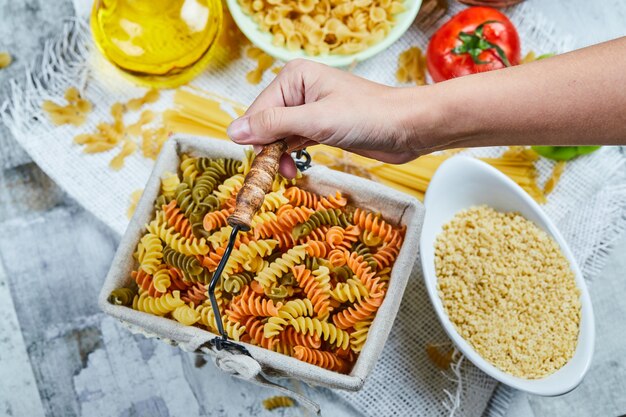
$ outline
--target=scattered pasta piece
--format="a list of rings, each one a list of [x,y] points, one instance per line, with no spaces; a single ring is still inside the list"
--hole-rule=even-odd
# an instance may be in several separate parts
[[[425,85],[426,81],[426,58],[419,47],[411,47],[399,55],[398,62],[398,68],[396,74],[397,82],[404,83],[413,82],[417,85]]]
[[[565,169],[566,161],[558,161],[553,168],[551,175],[546,182],[543,189],[543,193],[547,196],[549,194],[554,190],[558,183]]]
[[[156,129],[147,129],[142,131],[142,138],[141,147],[143,156],[152,159],[156,159],[162,147],[165,142],[169,137],[169,133],[165,127],[161,127]]]
[[[164,143],[169,137],[169,132],[165,127],[151,128],[145,127],[155,120],[156,114],[150,110],[143,110],[136,122],[127,126],[124,122],[124,116],[129,111],[138,111],[146,104],[155,102],[159,97],[159,92],[155,90],[149,90],[141,97],[130,100],[126,103],[117,102],[111,105],[110,112],[113,122],[101,122],[97,124],[96,132],[80,134],[74,137],[74,143],[84,146],[83,153],[96,153],[105,152],[115,149],[121,144],[121,148],[117,155],[110,161],[110,168],[117,170],[123,168],[125,158],[134,153],[140,145],[143,156],[152,159],[156,159]],[[75,102],[78,108],[90,110],[92,105],[83,103],[77,90],[71,88],[66,94],[66,99],[71,103]],[[44,109],[52,109],[54,113],[58,113],[54,103],[44,102]]]
[[[65,94],[65,98],[68,103],[67,105],[63,106],[49,100],[45,100],[42,104],[42,108],[48,115],[53,124],[58,125],[70,124],[76,126],[82,125],[85,121],[89,112],[92,110],[92,106],[90,102],[83,98],[75,87],[69,87]]]
[[[137,189],[131,193],[129,206],[127,210],[127,217],[130,219],[133,215],[136,209],[139,200],[143,192],[143,189]]]
[[[124,165],[124,159],[136,151],[137,145],[134,141],[128,139],[124,139],[122,148],[120,151],[110,162],[110,167],[115,170],[120,170]]]
[[[247,73],[246,77],[247,81],[251,84],[258,84],[262,79],[264,73],[268,69],[274,64],[274,58],[263,52],[260,48],[256,47],[250,47],[247,51],[247,57],[256,60],[257,64],[257,68]]]
[[[278,74],[279,74],[283,67],[281,66],[276,66],[271,69],[272,72],[277,75]]]
[[[12,58],[10,54],[7,52],[0,52],[0,69],[8,67],[12,62]]]
[[[231,339],[259,346],[337,372],[348,373],[365,345],[370,327],[386,293],[389,276],[403,240],[404,228],[391,225],[380,215],[349,206],[350,198],[338,192],[325,196],[318,195],[277,178],[278,188],[267,195],[261,211],[255,215],[249,232],[239,234],[215,292],[216,300],[225,330]],[[139,242],[134,256],[137,263],[131,277],[140,289],[129,296],[126,290],[117,290],[110,298],[112,303],[126,305],[132,304],[132,308],[217,333],[217,323],[207,292],[207,287],[226,249],[226,242],[232,230],[226,220],[233,209],[232,201],[254,157],[254,152],[247,152],[244,162],[224,158],[216,159],[183,155],[177,173],[167,172],[162,175],[160,193],[154,204],[156,211]],[[134,143],[124,137],[122,151],[113,161],[120,165]],[[381,241],[380,247],[367,247],[362,241],[362,236]],[[344,262],[337,267],[331,263],[333,255]]]
[[[238,0],[242,10],[253,18],[261,30],[273,34],[273,45],[293,51],[303,50],[309,55],[334,54],[351,54],[361,51],[385,38],[395,24],[395,15],[405,10],[403,1],[391,0],[376,2],[369,0],[357,0],[346,2],[326,0],[302,0],[291,3],[285,3],[278,1]]]
[[[266,399],[262,402],[265,409],[270,411],[279,408],[292,407],[296,404],[292,398],[285,396],[274,396]]]
[[[136,111],[142,108],[144,105],[156,102],[159,99],[160,95],[159,91],[155,89],[151,89],[146,92],[144,96],[137,98],[129,100],[125,105],[125,109],[132,111]]]
[[[445,370],[449,369],[454,360],[455,350],[451,345],[449,348],[444,350],[442,346],[434,344],[428,343],[425,349],[428,357],[432,363],[440,369]]]

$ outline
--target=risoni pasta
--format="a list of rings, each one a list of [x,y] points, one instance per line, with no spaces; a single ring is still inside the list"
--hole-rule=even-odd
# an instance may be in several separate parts
[[[273,44],[291,50],[304,50],[308,55],[333,54],[352,54],[360,51],[384,39],[395,24],[395,15],[405,10],[403,2],[395,0],[376,1],[368,0],[354,0],[350,1],[334,0],[297,0],[290,2],[283,2],[276,0],[238,0],[242,10],[253,18],[261,30],[269,32],[273,37]],[[267,69],[273,64],[269,63]]]
[[[217,304],[225,331],[233,340],[260,346],[336,372],[349,372],[366,342],[369,328],[385,296],[390,274],[404,237],[404,228],[392,225],[379,214],[351,206],[348,197],[336,192],[326,196],[317,195],[278,177],[273,191],[267,194],[261,210],[253,218],[251,231],[240,233],[215,291]],[[234,207],[233,200],[254,155],[251,151],[244,162],[226,159],[198,158],[183,154],[178,172],[164,174],[153,218],[147,225],[134,254],[137,264],[128,281],[133,284],[111,292],[109,302],[178,321],[185,326],[197,326],[217,334],[217,323],[208,294],[208,286],[225,251],[232,228],[226,222]]]

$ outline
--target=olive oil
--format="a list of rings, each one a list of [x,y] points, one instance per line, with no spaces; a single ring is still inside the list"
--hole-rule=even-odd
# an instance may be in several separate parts
[[[91,17],[91,27],[95,43],[108,60],[140,84],[158,88],[170,88],[184,84],[200,73],[208,64],[219,35],[223,19],[222,0],[95,0]]]

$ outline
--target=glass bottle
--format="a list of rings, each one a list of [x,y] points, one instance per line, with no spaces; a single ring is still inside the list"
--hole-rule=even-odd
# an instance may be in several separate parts
[[[158,88],[170,88],[184,84],[200,73],[208,65],[222,25],[223,13],[221,0],[96,0],[92,9],[91,27],[95,43],[108,60],[140,84]]]

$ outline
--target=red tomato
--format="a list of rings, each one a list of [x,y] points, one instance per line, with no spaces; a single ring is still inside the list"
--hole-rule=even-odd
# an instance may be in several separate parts
[[[470,74],[498,69],[519,64],[521,56],[519,35],[510,20],[502,13],[494,9],[486,7],[471,7],[462,11],[453,17],[434,34],[429,43],[427,53],[427,64],[429,73],[435,82],[441,81]]]

